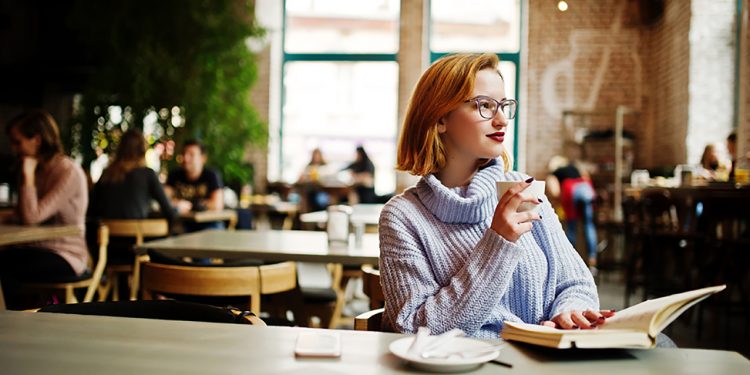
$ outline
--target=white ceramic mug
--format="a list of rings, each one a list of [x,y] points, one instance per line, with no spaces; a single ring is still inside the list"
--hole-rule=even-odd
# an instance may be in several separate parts
[[[534,180],[527,188],[523,190],[523,195],[530,195],[535,198],[545,199],[545,181]],[[497,181],[497,192],[498,200],[500,200],[507,190],[521,182],[519,181]],[[522,202],[518,209],[518,212],[532,211],[539,213],[541,205],[528,202]]]

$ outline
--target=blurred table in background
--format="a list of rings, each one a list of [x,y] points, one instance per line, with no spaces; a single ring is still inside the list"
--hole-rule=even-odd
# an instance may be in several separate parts
[[[353,212],[350,218],[350,222],[354,225],[373,225],[378,226],[380,214],[385,204],[356,204],[352,206]],[[326,223],[328,219],[327,211],[314,211],[316,212],[311,212],[300,215],[300,221],[306,223]]]
[[[82,232],[78,226],[72,225],[25,226],[19,225],[0,225],[0,246],[19,244],[47,240],[61,237],[77,235]],[[5,310],[5,303],[1,284],[0,287],[0,310]]]
[[[33,242],[52,239],[61,237],[77,235],[81,233],[80,227],[73,225],[46,225],[42,226],[6,225],[0,225],[0,246],[5,245]]]
[[[329,245],[326,232],[287,230],[272,230],[248,231],[244,230],[228,231],[216,231],[208,230],[147,242],[135,251],[144,254],[148,249],[157,250],[166,255],[177,257],[238,259],[257,259],[265,261],[297,261],[327,263],[337,263],[353,265],[377,264],[379,257],[379,239],[377,234],[364,234],[361,247],[356,247],[353,234],[348,244],[338,245]]]
[[[281,200],[279,196],[275,195],[254,195],[251,200],[249,207],[252,213],[254,221],[253,228],[261,230],[273,229],[272,221],[276,217],[283,218],[281,229],[290,230],[293,228],[294,222],[299,210],[298,204]]]

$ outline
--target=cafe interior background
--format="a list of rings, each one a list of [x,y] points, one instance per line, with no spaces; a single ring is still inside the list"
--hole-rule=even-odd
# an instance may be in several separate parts
[[[375,1],[321,0],[181,2],[113,1],[1,1],[0,6],[0,123],[4,124],[23,108],[43,107],[60,123],[67,151],[85,166],[94,180],[121,132],[130,126],[141,127],[150,141],[149,165],[163,174],[174,164],[175,150],[186,137],[197,136],[208,141],[209,164],[219,169],[245,206],[253,197],[274,193],[287,200],[300,199],[278,187],[294,184],[316,148],[320,148],[329,164],[342,169],[353,160],[356,146],[364,146],[376,166],[376,195],[388,197],[415,183],[415,177],[395,172],[396,141],[409,96],[418,77],[432,61],[452,52],[491,52],[499,54],[508,96],[519,99],[519,112],[505,141],[517,169],[544,180],[551,158],[564,153],[564,144],[571,141],[581,145],[598,193],[597,226],[605,247],[597,280],[605,303],[622,309],[628,245],[621,223],[632,171],[647,170],[650,178],[639,183],[663,186],[675,185],[674,173],[698,165],[705,146],[715,142],[723,159],[729,158],[724,140],[736,131],[739,162],[750,152],[750,36],[747,0],[379,0]],[[748,289],[744,289],[744,313],[724,315],[705,337],[672,331],[678,342],[747,352]],[[11,154],[6,134],[0,135],[0,182],[11,183]],[[233,48],[236,38],[244,38],[244,50],[223,54],[237,70],[210,59],[212,48]],[[698,318],[691,315],[676,326],[694,327]],[[226,17],[243,21],[221,25],[210,17]],[[739,265],[748,274],[747,244]],[[184,75],[198,71],[206,75],[197,78]],[[638,302],[640,294],[634,293],[629,301]],[[200,97],[205,88],[214,97]]]

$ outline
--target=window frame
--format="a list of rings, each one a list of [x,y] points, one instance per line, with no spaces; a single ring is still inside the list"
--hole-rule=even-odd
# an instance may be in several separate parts
[[[288,0],[283,0],[282,5],[282,29],[281,42],[282,58],[280,76],[280,94],[279,119],[278,138],[279,142],[278,151],[278,175],[280,178],[283,174],[281,169],[284,164],[284,152],[283,141],[285,120],[284,113],[284,106],[286,102],[286,88],[283,81],[286,73],[286,64],[292,62],[393,62],[399,65],[398,58],[398,50],[394,53],[289,53],[286,49],[287,13],[286,4]],[[399,8],[399,17],[395,22],[400,23],[401,12]]]

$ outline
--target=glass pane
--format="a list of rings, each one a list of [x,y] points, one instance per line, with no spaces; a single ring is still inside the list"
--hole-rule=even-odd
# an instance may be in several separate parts
[[[286,0],[286,12],[285,51],[289,53],[395,53],[398,49],[399,0]]]
[[[395,189],[395,142],[396,138],[398,65],[394,62],[291,62],[286,64],[284,80],[285,90],[285,102],[283,106],[282,179],[288,182],[295,182],[309,161],[313,149],[320,147],[330,170],[335,174],[354,160],[356,146],[362,144],[376,167],[375,184],[377,194],[389,193]]]
[[[504,79],[505,85],[504,90],[505,88],[506,97],[509,98],[519,100],[515,97],[516,83],[516,66],[513,62],[505,61],[501,61],[499,67],[501,73]],[[506,132],[504,144],[510,155],[514,155],[514,141],[517,136],[515,133],[516,128],[515,126],[517,118],[509,120],[508,129],[510,130]],[[526,104],[519,102],[517,113],[520,111],[520,107]]]
[[[430,49],[435,52],[515,52],[519,51],[520,19],[520,0],[469,0],[465,1],[445,0],[432,0],[431,5]]]

